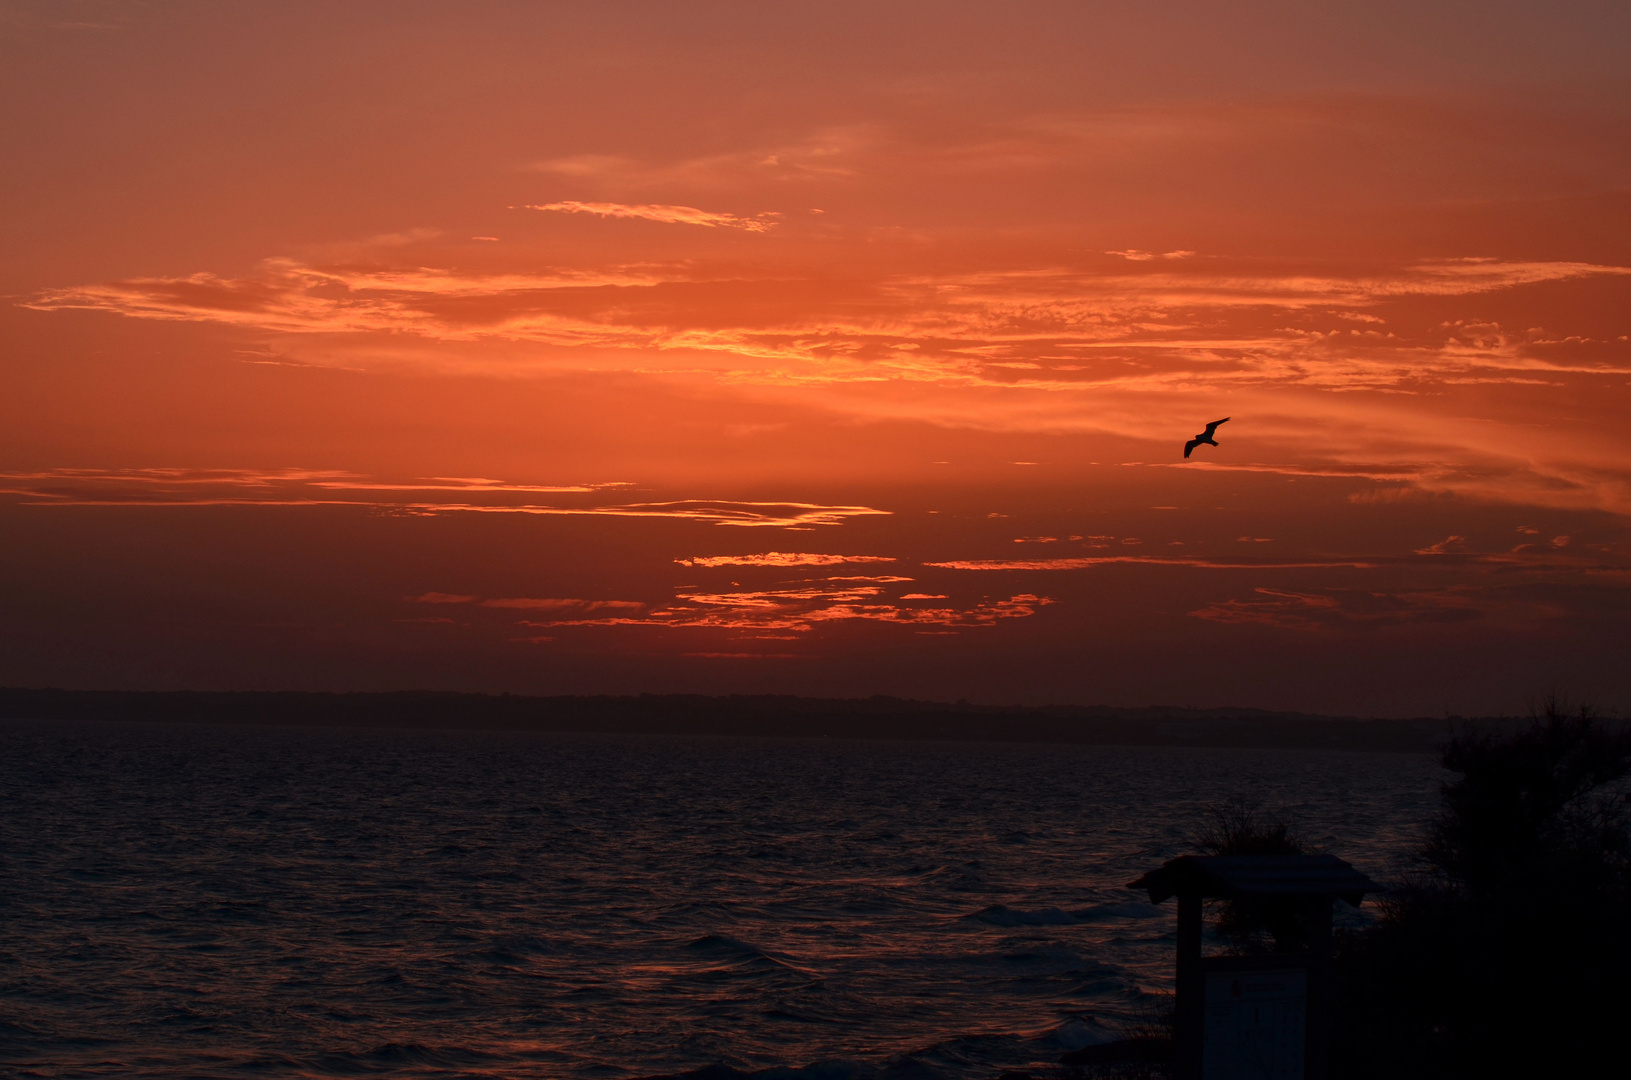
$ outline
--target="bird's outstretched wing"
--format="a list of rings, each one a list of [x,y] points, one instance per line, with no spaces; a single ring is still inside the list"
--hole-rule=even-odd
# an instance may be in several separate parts
[[[1229,417],[1224,418],[1211,422],[1206,425],[1205,432],[1206,436],[1210,437],[1214,435],[1216,428],[1221,424],[1228,421]]]
[[[1194,448],[1201,443],[1201,439],[1197,438],[1187,441],[1184,448],[1184,458],[1189,458]]]

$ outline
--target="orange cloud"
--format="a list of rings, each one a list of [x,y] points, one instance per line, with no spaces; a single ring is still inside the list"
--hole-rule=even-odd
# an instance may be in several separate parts
[[[587,516],[688,519],[721,526],[774,527],[835,526],[855,516],[888,515],[890,511],[863,506],[830,506],[806,503],[709,501],[697,499],[662,502],[582,507],[418,503],[389,504],[402,513],[429,515],[458,512],[555,516]]]
[[[652,605],[637,601],[515,597],[479,600],[479,608],[527,613],[517,624],[530,630],[521,640],[545,642],[559,637],[532,635],[531,630],[552,631],[579,628],[656,628],[727,631],[747,638],[787,640],[828,625],[854,621],[893,624],[916,630],[931,629],[947,632],[995,625],[1003,620],[1028,617],[1054,600],[1034,594],[1020,594],[999,600],[983,599],[973,604],[925,606],[925,602],[949,600],[946,594],[907,593],[891,600],[884,585],[911,580],[892,576],[875,579],[824,578],[770,589],[721,591],[679,590],[672,603]],[[475,596],[431,592],[406,599],[415,603],[448,604],[478,602]]]
[[[1468,552],[1467,540],[1464,536],[1456,535],[1451,535],[1444,540],[1426,547],[1415,549],[1415,554],[1424,555],[1465,554]]]
[[[760,566],[781,567],[804,566],[829,566],[850,563],[879,563],[896,561],[893,557],[840,555],[807,553],[771,552],[755,555],[698,557],[674,560],[678,565],[701,567],[736,566]]]
[[[687,519],[716,525],[783,527],[836,526],[853,517],[886,515],[891,512],[866,506],[787,502],[687,499],[639,503],[587,503],[583,505],[541,505],[536,503],[405,500],[339,496],[351,492],[371,494],[441,492],[498,497],[543,492],[594,495],[628,486],[625,482],[566,485],[516,484],[482,478],[434,478],[424,481],[382,482],[337,470],[128,469],[124,470],[60,469],[0,474],[0,482],[10,482],[0,492],[21,498],[26,506],[352,506],[411,516],[470,513]]]
[[[777,280],[781,301],[766,308],[763,280],[744,279],[739,267],[709,269],[696,263],[539,274],[479,274],[421,268],[359,270],[270,260],[259,278],[152,278],[45,291],[23,303],[36,310],[101,310],[138,318],[214,322],[289,334],[407,334],[444,345],[517,342],[628,353],[627,370],[645,370],[653,350],[728,354],[738,366],[715,370],[717,378],[787,384],[898,380],[1054,390],[1171,389],[1200,380],[1215,386],[1296,385],[1317,389],[1395,388],[1427,380],[1522,380],[1566,373],[1631,374],[1631,354],[1623,348],[1586,363],[1535,353],[1546,336],[1445,323],[1422,336],[1370,330],[1275,325],[1276,312],[1322,311],[1335,318],[1402,298],[1468,296],[1535,284],[1631,273],[1627,268],[1576,262],[1505,262],[1471,259],[1423,263],[1343,277],[1217,270],[1127,275],[1063,269],[853,278],[837,291]],[[584,358],[569,354],[542,361],[570,367]],[[692,294],[679,319],[675,301]]]
[[[915,580],[911,577],[896,575],[870,575],[848,576],[837,575],[827,577],[823,580],[834,582],[853,581],[858,581],[883,584],[907,582]]]
[[[507,609],[555,611],[574,611],[589,612],[601,610],[637,610],[645,606],[642,602],[614,600],[587,600],[563,598],[497,598],[480,601],[483,607]]]
[[[667,223],[734,228],[755,232],[763,232],[775,226],[777,214],[762,214],[752,218],[745,218],[734,214],[704,211],[693,207],[655,204],[637,205],[602,202],[564,201],[539,205],[528,205],[522,208],[531,210],[594,214],[602,217],[633,218]]]
[[[135,502],[176,505],[230,502],[280,504],[341,504],[345,499],[300,497],[314,491],[326,496],[339,492],[455,492],[466,494],[557,493],[590,493],[629,486],[624,482],[554,485],[520,484],[485,478],[435,477],[387,483],[344,470],[280,469],[151,468],[113,469],[65,468],[0,474],[0,481],[15,484],[4,493],[73,504]],[[234,492],[231,498],[219,498],[218,492]]]
[[[799,588],[713,592],[691,591],[678,594],[675,605],[655,608],[641,616],[572,617],[538,621],[524,621],[524,625],[545,629],[565,627],[658,627],[739,631],[752,634],[803,634],[825,624],[856,620],[920,627],[965,628],[991,626],[1005,619],[1028,617],[1054,600],[1033,594],[1021,594],[1002,600],[984,600],[967,607],[903,607],[887,598],[880,586],[836,586],[826,581]],[[912,600],[942,599],[946,597],[910,594]]]
[[[1029,560],[956,560],[924,563],[926,567],[979,571],[1058,571],[1086,569],[1113,564],[1140,564],[1201,569],[1278,569],[1345,568],[1370,569],[1382,564],[1382,560],[1308,560],[1273,562],[1269,561],[1225,561],[1192,556],[1124,556],[1098,556]]]
[[[601,190],[630,191],[684,188],[712,192],[753,189],[768,181],[779,183],[852,180],[863,166],[859,158],[884,144],[883,134],[867,124],[829,129],[799,141],[668,161],[643,160],[627,155],[580,154],[543,160],[532,165],[534,171],[594,182]]]
[[[723,525],[796,527],[835,526],[852,517],[889,513],[865,506],[835,506],[798,502],[746,502],[702,500],[549,506],[532,503],[401,500],[345,496],[352,492],[374,494],[443,492],[500,497],[533,493],[596,494],[629,486],[624,482],[559,485],[514,483],[483,478],[431,478],[416,481],[382,482],[340,470],[266,469],[182,469],[148,468],[115,470],[69,469],[0,473],[0,494],[19,498],[23,505],[185,507],[216,506],[305,507],[317,506],[363,507],[387,513],[421,516],[460,512],[613,517],[670,517]],[[892,561],[881,557],[828,557],[853,562]]]
[[[632,486],[626,482],[607,482],[584,485],[541,485],[519,484],[483,478],[435,477],[417,481],[396,483],[381,483],[358,478],[347,477],[340,479],[315,479],[310,482],[313,487],[343,490],[374,491],[452,491],[466,493],[509,493],[516,492],[539,493],[581,493]]]

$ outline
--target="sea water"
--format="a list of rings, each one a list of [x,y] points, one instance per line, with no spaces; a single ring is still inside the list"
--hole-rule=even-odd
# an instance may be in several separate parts
[[[871,1076],[985,1078],[1109,1039],[1172,987],[1174,912],[1125,887],[1139,873],[1186,851],[1210,808],[1242,796],[1283,814],[1309,839],[1381,879],[1397,877],[1436,803],[1440,771],[1430,756],[1306,751],[607,736],[172,725],[0,723],[0,1072],[16,1077],[458,1076],[612,1078],[673,1074],[716,1063],[744,1070],[783,1066],[826,1080]]]

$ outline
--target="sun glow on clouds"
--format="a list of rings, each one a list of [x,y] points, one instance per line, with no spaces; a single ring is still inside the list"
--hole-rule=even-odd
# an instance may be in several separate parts
[[[1519,263],[1480,259],[1424,263],[1347,277],[1254,272],[1241,268],[1131,276],[1060,268],[936,276],[898,275],[852,279],[834,295],[802,297],[799,283],[781,281],[784,298],[765,306],[764,284],[723,265],[711,274],[703,264],[492,274],[409,268],[314,267],[274,258],[259,278],[223,279],[203,272],[185,278],[139,279],[45,291],[23,304],[37,310],[101,310],[136,318],[212,322],[286,334],[408,334],[444,344],[523,342],[632,352],[685,350],[731,353],[743,366],[721,372],[737,380],[799,383],[894,380],[1067,389],[1171,389],[1198,379],[1217,388],[1263,384],[1335,389],[1384,388],[1454,378],[1500,379],[1563,373],[1631,374],[1631,347],[1575,339],[1577,358],[1545,352],[1562,343],[1541,332],[1445,320],[1425,333],[1277,324],[1293,313],[1316,312],[1341,320],[1404,299],[1469,297],[1532,284],[1631,274],[1628,268],[1569,262]],[[552,362],[569,369],[584,361],[564,353]],[[693,296],[677,326],[675,299]],[[1131,352],[1138,363],[1092,352]],[[626,368],[641,371],[645,362],[631,355]],[[1058,350],[1091,350],[1080,356],[1053,356]]]
[[[0,678],[114,686],[131,670],[218,685],[355,669],[355,684],[542,690],[733,689],[734,660],[801,656],[802,683],[755,664],[769,690],[1145,702],[1156,692],[1296,707],[1439,711],[1435,686],[1465,667],[1471,695],[1550,648],[1554,670],[1619,671],[1631,594],[1631,466],[1622,437],[1631,407],[1631,248],[1624,239],[1630,103],[1604,17],[1550,13],[1545,34],[1503,8],[1447,66],[1421,4],[1377,14],[1363,48],[1345,16],[1200,11],[1182,28],[1132,5],[997,13],[953,4],[946,19],[870,11],[865,35],[769,7],[747,23],[707,9],[645,26],[586,7],[569,34],[498,5],[479,18],[424,12],[426,54],[378,12],[358,14],[360,39],[401,43],[332,71],[297,12],[193,21],[184,47],[136,49],[163,12],[132,12],[117,41],[5,52],[25,92],[0,97],[27,150],[0,181],[21,224],[7,232],[6,362],[0,372],[0,530],[19,551],[0,568],[6,612],[80,612],[54,645],[45,625],[0,612]],[[1411,704],[1378,701],[1373,669],[1418,665]],[[174,580],[177,617],[159,619],[145,583]],[[1218,415],[1235,419],[1187,461],[1182,442]],[[1299,691],[1281,652],[1310,645]]]
[[[853,621],[889,624],[915,629],[927,627],[951,630],[993,626],[1003,620],[1024,618],[1055,601],[1048,597],[1025,593],[996,600],[986,598],[963,606],[901,607],[904,601],[948,601],[946,594],[906,593],[890,599],[885,585],[910,580],[906,577],[819,579],[764,589],[727,591],[679,590],[669,602],[650,604],[641,601],[556,598],[479,598],[472,595],[429,592],[407,598],[412,604],[465,605],[548,616],[519,619],[516,625],[536,630],[637,627],[726,632],[753,639],[789,640],[788,635],[805,635],[825,625]],[[530,636],[535,643],[558,641],[560,636]]]
[[[387,371],[406,362],[423,370],[531,375],[572,372],[621,373],[810,404],[867,422],[910,418],[944,427],[1148,437],[1151,402],[1231,396],[1252,416],[1258,447],[1272,447],[1280,461],[1196,460],[1186,467],[1344,471],[1483,498],[1511,496],[1545,505],[1631,510],[1631,492],[1619,447],[1587,427],[1545,439],[1520,419],[1528,401],[1478,390],[1622,386],[1631,372],[1631,341],[1457,316],[1464,305],[1543,286],[1626,279],[1625,267],[1579,261],[1437,260],[1331,274],[1196,257],[1141,274],[1092,267],[969,272],[856,274],[849,266],[803,282],[774,264],[758,270],[699,259],[683,263],[594,266],[523,273],[439,270],[408,266],[315,266],[273,259],[260,277],[139,279],[39,292],[25,304],[40,311],[96,310],[142,319],[212,322],[273,336],[266,347],[293,362]],[[1467,424],[1450,415],[1427,432],[1411,399],[1464,397],[1480,393],[1502,428]],[[1309,437],[1335,424],[1350,435],[1337,446]]]
[[[524,623],[538,628],[636,626],[740,631],[756,634],[805,634],[825,624],[856,620],[892,624],[914,628],[927,627],[957,629],[995,626],[999,621],[1028,617],[1054,600],[1044,596],[1021,594],[998,600],[982,600],[968,607],[906,608],[886,598],[879,587],[817,587],[717,593],[681,593],[673,606],[658,608],[643,616],[561,619]]]
[[[819,282],[787,280],[785,270],[709,265],[709,260],[503,273],[400,267],[313,266],[271,259],[260,277],[138,279],[39,292],[24,305],[40,311],[96,310],[142,319],[212,322],[274,335],[270,347],[296,362],[390,369],[404,356],[428,370],[528,373],[583,371],[666,377],[767,395],[795,392],[827,409],[872,421],[903,415],[944,426],[1015,430],[1104,432],[1147,438],[1147,402],[1169,397],[1233,396],[1252,412],[1260,444],[1299,444],[1296,460],[1269,464],[1211,460],[1182,463],[1195,468],[1335,469],[1488,498],[1503,490],[1546,504],[1631,510],[1631,495],[1618,448],[1586,428],[1543,442],[1531,430],[1442,423],[1427,437],[1410,397],[1463,395],[1478,387],[1619,387],[1631,373],[1631,343],[1623,335],[1559,334],[1540,325],[1511,329],[1487,318],[1454,317],[1462,305],[1541,286],[1626,279],[1626,267],[1577,261],[1442,260],[1316,274],[1219,259],[1185,258],[1183,269],[1130,274],[1105,267],[858,276],[847,268]],[[1352,433],[1339,450],[1308,442],[1310,431],[1335,422]],[[1524,404],[1491,402],[1514,420]]]

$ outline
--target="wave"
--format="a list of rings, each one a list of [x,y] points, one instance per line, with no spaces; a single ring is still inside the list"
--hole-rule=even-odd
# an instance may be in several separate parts
[[[639,1080],[947,1080],[949,1073],[911,1055],[907,1055],[876,1064],[839,1060],[819,1062],[803,1067],[774,1067],[746,1072],[720,1063],[685,1072],[644,1077]]]
[[[473,1068],[493,1065],[502,1059],[498,1056],[464,1046],[433,1047],[413,1042],[389,1042],[363,1051],[347,1052],[329,1052],[303,1059],[298,1059],[283,1055],[273,1055],[239,1063],[237,1071],[253,1072],[274,1069],[292,1068],[302,1075],[331,1076],[365,1075],[419,1068],[467,1072]]]
[[[772,955],[756,946],[727,935],[709,933],[686,944],[683,948],[687,953],[722,962],[704,972],[708,975],[731,974],[770,974],[789,973],[805,979],[816,980],[819,976],[789,961]]]
[[[1114,1043],[1121,1037],[1115,1029],[1090,1016],[1077,1016],[1040,1031],[1020,1034],[972,1034],[951,1038],[914,1051],[876,1061],[826,1060],[800,1067],[778,1066],[749,1071],[718,1063],[684,1072],[645,1077],[640,1080],[943,1080],[966,1075],[971,1071],[1000,1072],[1000,1066],[993,1068],[993,1061],[1034,1068],[1041,1062],[1053,1062],[1063,1054]]]
[[[978,912],[961,917],[966,921],[973,921],[999,927],[1044,926],[1063,926],[1074,925],[1084,921],[1079,915],[1051,907],[1032,911],[1010,908],[1001,904],[988,907]]]
[[[1051,907],[1033,910],[1015,909],[999,903],[960,918],[965,921],[971,921],[1004,928],[1080,925],[1110,919],[1140,919],[1158,917],[1163,913],[1152,905],[1138,900],[1097,905],[1072,911]]]
[[[467,959],[503,966],[523,966],[539,958],[557,955],[562,951],[558,945],[535,935],[522,934],[518,935],[503,935],[492,938],[485,946],[465,954]]]
[[[1143,919],[1163,917],[1171,918],[1170,911],[1164,913],[1161,909],[1144,901],[1129,900],[1118,902],[1096,905],[1074,913],[1081,921],[1091,922],[1109,919]]]

